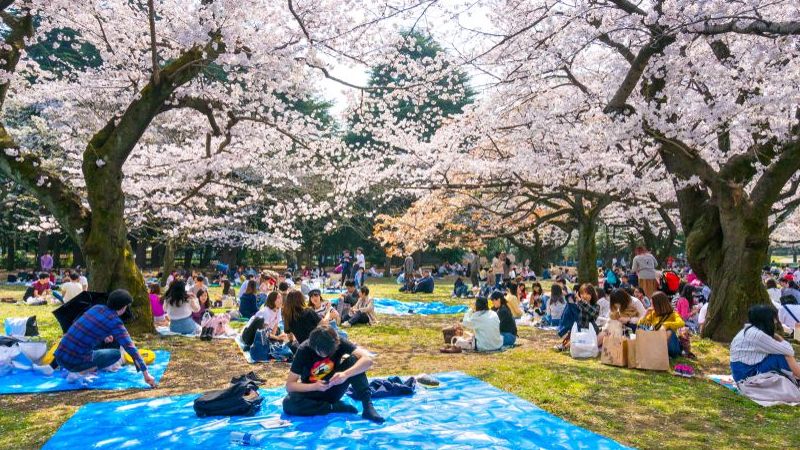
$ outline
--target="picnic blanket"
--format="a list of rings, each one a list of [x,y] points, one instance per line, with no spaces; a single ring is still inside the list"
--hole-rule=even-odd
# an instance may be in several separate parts
[[[29,394],[87,389],[92,390],[109,390],[144,389],[149,387],[144,381],[142,375],[138,373],[133,365],[126,365],[116,372],[110,372],[98,371],[96,379],[85,385],[79,382],[72,383],[66,380],[67,371],[63,370],[56,370],[52,376],[46,376],[27,370],[16,370],[0,378],[0,394]],[[162,350],[155,350],[156,360],[148,366],[149,373],[159,382],[164,373],[170,360],[170,352]]]
[[[250,432],[261,438],[266,448],[275,449],[313,448],[318,449],[343,449],[404,448],[427,449],[455,448],[490,449],[625,449],[623,445],[563,420],[520,398],[460,372],[433,375],[442,382],[440,387],[428,389],[418,388],[412,396],[374,399],[375,408],[388,420],[380,425],[363,420],[357,415],[340,414],[312,417],[284,417],[292,422],[285,428],[266,429],[259,424],[264,421],[274,421],[282,416],[281,402],[285,392],[283,388],[260,390],[265,399],[261,411],[252,417],[223,417],[197,418],[192,407],[196,394],[167,397],[87,404],[78,410],[42,448],[49,450],[87,448],[103,448],[150,449],[229,448],[231,431]],[[345,401],[358,405],[350,399],[345,396]]]
[[[174,332],[170,330],[168,326],[160,326],[156,327],[156,331],[159,335],[164,336],[179,336],[189,338],[199,338],[200,333],[188,334],[183,334]],[[235,339],[237,335],[234,331],[233,333],[222,335],[214,336],[213,339]]]
[[[407,302],[384,298],[379,298],[374,300],[375,312],[390,315],[407,315],[411,314],[426,315],[455,314],[465,313],[469,308],[465,305],[447,305],[441,302]]]

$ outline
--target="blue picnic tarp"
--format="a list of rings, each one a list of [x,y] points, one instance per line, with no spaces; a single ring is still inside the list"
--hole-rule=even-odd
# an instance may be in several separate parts
[[[96,379],[87,385],[67,381],[66,376],[67,372],[63,370],[57,370],[50,376],[45,376],[29,370],[20,370],[16,369],[9,374],[0,377],[0,394],[29,394],[88,389],[100,390],[146,389],[150,387],[144,381],[141,373],[138,373],[133,365],[126,365],[116,372],[98,371]],[[164,373],[170,360],[170,352],[162,350],[155,350],[156,357],[153,364],[148,365],[148,372],[159,382]]]
[[[79,409],[43,447],[48,450],[67,449],[152,449],[229,448],[231,432],[250,432],[262,440],[261,448],[280,449],[312,448],[317,449],[366,449],[387,448],[442,449],[625,449],[619,443],[570,423],[551,414],[520,398],[460,372],[451,372],[434,375],[443,383],[437,388],[418,388],[413,396],[374,399],[376,409],[388,420],[383,424],[375,424],[350,414],[335,414],[313,417],[295,417],[282,415],[281,401],[286,392],[281,388],[260,390],[265,399],[261,411],[252,417],[221,417],[197,418],[191,405],[198,394],[88,404]],[[259,422],[280,418],[290,420],[291,424],[286,428],[264,429]]]

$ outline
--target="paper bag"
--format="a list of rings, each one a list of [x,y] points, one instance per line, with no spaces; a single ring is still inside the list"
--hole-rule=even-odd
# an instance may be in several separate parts
[[[637,330],[635,342],[636,366],[637,369],[666,371],[670,370],[667,341],[668,341],[668,335],[666,330],[662,329],[657,331]]]
[[[794,339],[799,342],[800,342],[800,323],[796,323],[794,329]]]
[[[608,335],[620,337],[623,336],[623,325],[621,322],[611,319],[613,320],[609,320],[604,328],[604,330]]]
[[[624,343],[627,361],[627,368],[636,368],[637,361],[636,348],[636,343],[634,338],[624,341]]]
[[[607,336],[603,341],[603,345],[601,353],[601,363],[616,366],[622,367],[626,366],[626,353],[625,351],[627,338],[620,336]]]

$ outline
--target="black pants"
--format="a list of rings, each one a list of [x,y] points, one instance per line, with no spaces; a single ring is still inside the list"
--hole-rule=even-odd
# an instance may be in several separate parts
[[[366,314],[358,311],[348,317],[345,321],[349,322],[351,325],[362,324],[369,324],[369,316]]]
[[[242,330],[242,334],[241,339],[243,343],[247,346],[251,346],[253,344],[256,334],[256,332],[264,327],[264,319],[260,317],[257,317],[252,320],[252,322]]]
[[[333,387],[323,392],[308,392],[300,393],[296,392],[290,393],[283,399],[283,409],[286,414],[300,416],[307,416],[324,415],[330,413],[332,408],[332,404],[338,402],[345,394],[349,386],[352,386],[357,398],[362,401],[369,400],[371,396],[367,377],[365,373],[353,376],[341,384]],[[346,370],[354,365],[357,360],[357,357],[351,355],[339,364],[334,373]]]

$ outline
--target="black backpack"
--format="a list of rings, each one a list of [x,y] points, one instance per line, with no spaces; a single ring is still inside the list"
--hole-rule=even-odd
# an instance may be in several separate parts
[[[263,401],[263,397],[259,395],[251,398],[244,398],[252,392],[258,392],[258,387],[255,383],[248,381],[242,381],[233,383],[225,389],[208,392],[197,398],[194,402],[194,409],[198,417],[219,416],[251,416],[260,410]]]

